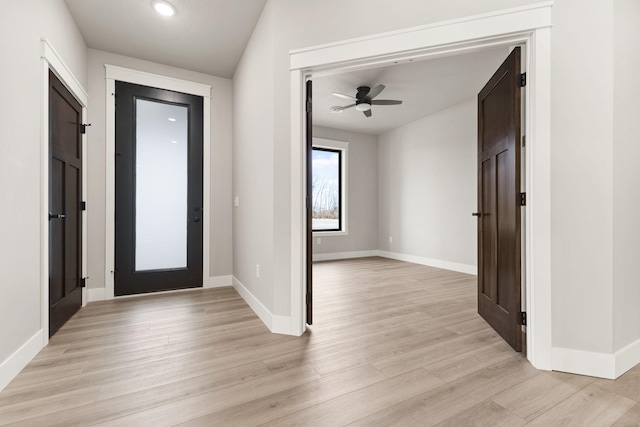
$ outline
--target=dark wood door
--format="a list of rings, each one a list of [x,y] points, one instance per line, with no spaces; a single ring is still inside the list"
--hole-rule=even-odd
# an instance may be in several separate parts
[[[306,234],[306,295],[306,323],[311,325],[313,321],[313,264],[312,259],[313,255],[312,212],[312,205],[311,201],[313,174],[312,167],[312,150],[313,146],[312,137],[312,80],[306,81],[306,166],[307,170],[306,181],[306,225],[307,229]]]
[[[50,70],[49,77],[49,253],[49,336],[53,335],[62,325],[78,311],[82,303],[82,226],[81,213],[82,191],[82,140],[81,136],[82,108],[80,104]]]
[[[520,181],[520,109],[521,89],[519,81],[520,69],[520,48],[515,48],[478,95],[478,200],[479,214],[478,241],[478,312],[517,352],[522,350],[521,307],[521,264]]]
[[[203,199],[203,97],[121,82],[116,82],[115,259],[115,295],[126,295],[203,286],[203,229],[202,225]]]

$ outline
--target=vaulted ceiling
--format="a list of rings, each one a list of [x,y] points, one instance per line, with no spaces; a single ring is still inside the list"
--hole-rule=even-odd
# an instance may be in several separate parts
[[[150,0],[64,0],[82,34],[88,47],[200,72],[221,77],[231,78],[267,0],[171,0],[178,13],[172,17],[164,17],[154,12]]]
[[[169,19],[158,14],[152,9],[152,0],[65,0],[68,7],[88,47],[226,78],[231,78],[267,0],[169,0],[177,8],[177,14]],[[314,125],[324,126],[376,135],[447,108],[474,97],[508,53],[506,48],[502,48],[425,61],[405,63],[392,66],[314,78]],[[331,107],[352,103],[331,94],[337,92],[354,96],[358,86],[375,86],[382,83],[386,88],[376,99],[398,99],[404,102],[399,106],[373,106],[372,117],[368,118],[353,108],[338,114],[330,112]]]

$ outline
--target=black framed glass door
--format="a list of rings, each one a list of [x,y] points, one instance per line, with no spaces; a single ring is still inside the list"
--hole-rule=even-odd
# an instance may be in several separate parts
[[[202,262],[203,138],[203,97],[117,81],[116,86],[115,252],[115,296],[203,286]]]

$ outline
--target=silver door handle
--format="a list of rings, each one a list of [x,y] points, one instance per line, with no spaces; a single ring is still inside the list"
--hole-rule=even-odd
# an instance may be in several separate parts
[[[64,214],[52,214],[50,211],[49,214],[49,220],[54,219],[62,219],[66,218],[66,215]]]

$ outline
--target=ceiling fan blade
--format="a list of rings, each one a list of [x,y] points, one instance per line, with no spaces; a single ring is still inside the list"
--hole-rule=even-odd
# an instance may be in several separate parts
[[[352,100],[356,101],[356,98],[352,96],[339,93],[335,92],[331,93],[335,96],[345,99]]]
[[[371,103],[373,105],[397,105],[402,104],[402,101],[400,100],[372,100]]]
[[[370,109],[369,110],[363,111],[363,114],[367,117],[371,117],[372,113]]]
[[[331,112],[335,113],[339,113],[345,110],[346,109],[354,107],[357,104],[349,104],[351,105],[343,106],[334,106],[330,108]]]
[[[374,98],[382,92],[385,88],[385,86],[381,84],[371,89],[367,95],[370,99],[373,99]]]

